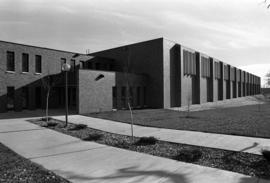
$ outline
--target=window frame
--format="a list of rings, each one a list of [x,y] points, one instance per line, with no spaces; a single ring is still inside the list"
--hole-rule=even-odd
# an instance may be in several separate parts
[[[29,71],[29,54],[27,53],[22,53],[22,72],[24,73],[28,73]],[[25,57],[26,55],[26,59],[25,61]],[[26,63],[26,66],[25,65]],[[26,71],[25,69],[26,68]]]
[[[13,51],[7,51],[6,54],[6,71],[9,72],[15,72],[15,52]]]
[[[40,55],[35,55],[35,73],[37,74],[41,74],[42,72],[42,56]]]

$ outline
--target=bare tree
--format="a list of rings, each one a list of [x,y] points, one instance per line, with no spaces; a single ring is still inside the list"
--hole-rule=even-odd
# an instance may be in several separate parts
[[[49,118],[48,112],[49,106],[49,100],[50,94],[52,89],[56,83],[56,81],[52,75],[49,74],[41,79],[42,83],[43,86],[46,91],[46,122],[48,122]]]
[[[190,93],[189,91],[187,98],[188,105],[187,106],[187,113],[186,118],[189,118],[190,116],[190,109],[192,101],[191,91]]]
[[[262,3],[266,4],[268,9],[270,8],[270,2],[269,4],[268,0],[264,0],[264,2]]]
[[[131,90],[130,92],[129,79],[129,69],[130,55],[130,51],[128,47],[125,47],[125,50],[127,54],[127,65],[125,71],[126,69],[125,74],[126,72],[126,78],[127,94],[127,104],[130,112],[131,124],[131,131],[132,141],[134,141],[134,136],[133,132],[134,134],[133,123],[133,117],[132,106],[130,104],[131,97],[130,94]]]

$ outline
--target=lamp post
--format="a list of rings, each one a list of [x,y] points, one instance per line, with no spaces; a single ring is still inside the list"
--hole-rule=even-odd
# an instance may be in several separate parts
[[[67,127],[68,121],[68,72],[71,68],[71,66],[69,64],[65,63],[62,65],[62,71],[66,72],[65,73],[65,120],[66,124],[65,122],[65,127]]]

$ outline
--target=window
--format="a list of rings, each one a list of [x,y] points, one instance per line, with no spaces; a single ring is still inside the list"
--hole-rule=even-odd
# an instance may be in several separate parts
[[[228,65],[224,65],[224,80],[228,80],[229,78],[229,66]]]
[[[230,79],[233,81],[235,81],[235,68],[231,68],[230,71]]]
[[[114,85],[114,87],[112,87],[112,91],[113,101],[113,107],[114,109],[117,108],[117,89]]]
[[[195,53],[194,53],[184,50],[183,53],[183,59],[184,71],[184,75],[196,75],[196,62]]]
[[[202,77],[210,77],[210,62],[209,58],[201,57],[201,73]]]
[[[29,55],[25,53],[23,53],[22,56],[22,72],[29,72]]]
[[[87,65],[89,66],[87,66],[89,70],[90,69],[93,69],[93,65],[91,61],[89,61]]]
[[[100,67],[100,63],[95,63],[95,68],[96,70],[100,70],[101,68]]]
[[[138,85],[137,90],[137,106],[140,106],[141,102],[141,92],[140,94],[141,90],[140,92],[141,89]]]
[[[133,91],[133,87],[129,87],[129,98],[130,106],[133,107],[134,101]]]
[[[75,60],[72,59],[70,62],[71,67],[71,71],[74,72],[75,70],[76,65],[74,64],[76,63]]]
[[[7,87],[7,109],[9,110],[10,109],[14,109],[14,97],[15,91],[14,87]]]
[[[126,87],[122,87],[121,90],[121,102],[123,103],[120,105],[124,108],[126,108]]]
[[[113,87],[113,98],[116,98],[117,96],[117,88],[115,87]]]
[[[15,71],[15,56],[14,52],[7,51],[7,71]]]
[[[22,90],[22,105],[24,109],[28,108],[29,95],[28,91],[28,87],[23,87]]]
[[[146,87],[143,87],[143,106],[146,106],[146,94],[147,90],[146,92]]]
[[[42,59],[40,55],[36,55],[35,58],[35,72],[38,73],[42,73]]]
[[[220,63],[219,62],[215,62],[215,77],[216,79],[220,79],[221,77],[221,72]]]

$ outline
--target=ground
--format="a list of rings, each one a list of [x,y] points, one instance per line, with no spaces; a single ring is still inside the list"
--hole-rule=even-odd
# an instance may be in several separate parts
[[[226,108],[222,108],[200,111],[190,112],[189,118],[187,112],[162,109],[158,109],[136,110],[133,111],[134,123],[139,125],[156,127],[172,129],[185,130],[197,131],[215,133],[235,135],[270,138],[270,103],[265,103],[265,104]],[[129,110],[122,111],[97,113],[86,114],[88,116],[106,119],[127,123],[131,122]]]
[[[0,142],[0,165],[1,163],[0,170],[0,182],[19,182],[38,183],[36,182],[45,183],[55,183],[59,182],[64,183],[68,183],[69,181],[63,179],[52,172],[45,169],[41,166],[34,163],[24,158],[12,151],[8,148],[2,144]]]

